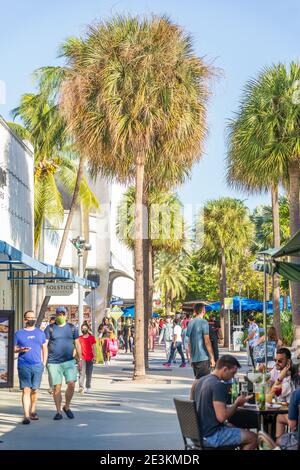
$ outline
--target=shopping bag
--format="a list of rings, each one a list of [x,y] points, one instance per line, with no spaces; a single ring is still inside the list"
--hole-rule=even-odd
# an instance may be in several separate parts
[[[95,342],[96,350],[96,363],[99,364],[103,364],[104,362],[102,347],[102,345],[100,343],[99,339],[96,339],[96,344]]]
[[[112,357],[116,356],[116,355],[118,352],[119,347],[118,340],[116,339],[108,339],[108,349],[111,354]]]

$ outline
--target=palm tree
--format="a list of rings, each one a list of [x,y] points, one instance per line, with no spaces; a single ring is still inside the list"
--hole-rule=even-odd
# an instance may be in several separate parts
[[[238,258],[248,250],[253,237],[253,225],[250,220],[247,209],[244,205],[242,201],[230,198],[219,198],[221,199],[208,201],[204,208],[203,218],[198,219],[197,223],[201,226],[204,224],[204,234],[203,245],[200,249],[198,255],[201,260],[212,265],[218,265],[220,276],[221,325],[226,346],[228,343],[228,332],[225,324],[224,311],[224,299],[227,293],[227,277],[226,272],[228,264],[235,263]]]
[[[255,224],[256,232],[255,243],[253,248],[253,252],[263,251],[273,245],[273,210],[271,205],[261,205],[256,207],[251,215],[251,221]],[[279,218],[280,236],[281,244],[285,244],[290,238],[289,215],[289,206],[287,196],[279,196]]]
[[[160,252],[156,258],[155,272],[154,276],[155,282],[155,291],[160,292],[165,304],[165,308],[166,314],[170,314],[172,305],[175,300],[181,299],[185,297],[191,267],[190,266],[188,257],[182,255],[180,256],[164,252]]]
[[[229,148],[229,173],[235,181],[241,180],[242,185],[246,184],[250,189],[265,188],[273,188],[272,194],[274,233],[274,247],[280,246],[280,240],[278,202],[278,194],[275,190],[280,182],[288,186],[290,210],[290,233],[292,237],[300,227],[299,208],[299,197],[300,179],[299,156],[300,132],[299,133],[300,112],[299,107],[294,99],[295,85],[300,78],[300,65],[292,62],[289,67],[281,64],[265,68],[256,79],[249,80],[244,89],[244,94],[237,117],[230,123]],[[297,283],[291,283],[292,293],[293,319],[296,329],[295,334],[300,336],[300,293]],[[279,278],[274,278],[274,291],[277,299],[279,296]],[[278,328],[280,315],[278,306],[274,319]]]
[[[152,189],[152,191],[147,198],[145,210],[147,217],[147,239],[143,239],[144,245],[144,292],[149,292],[149,295],[144,295],[145,337],[145,356],[146,368],[148,368],[148,321],[152,315],[155,255],[162,250],[174,254],[180,252],[184,243],[185,229],[182,211],[183,207],[176,193],[169,191],[160,191]],[[134,250],[134,217],[135,195],[135,187],[130,187],[123,196],[118,209],[118,216],[116,230],[119,239],[130,249]]]
[[[21,97],[20,105],[12,111],[13,119],[20,118],[25,127],[13,122],[9,123],[10,127],[17,133],[20,138],[30,141],[34,148],[34,156],[35,160],[34,173],[35,198],[34,203],[34,238],[35,256],[38,257],[39,244],[42,228],[45,220],[54,229],[60,226],[64,218],[64,210],[60,188],[72,195],[72,201],[60,246],[55,265],[60,266],[69,230],[77,203],[81,203],[85,210],[100,207],[97,199],[89,187],[87,181],[83,175],[83,158],[79,159],[78,154],[66,131],[66,125],[61,116],[56,100],[57,88],[55,84],[62,75],[61,69],[47,67],[36,72],[36,77],[39,77],[39,94],[26,94]],[[44,300],[38,318],[38,323],[42,321],[50,297],[46,296]]]
[[[208,96],[208,80],[212,70],[193,52],[191,38],[167,18],[154,17],[150,20],[118,16],[110,21],[90,27],[84,39],[80,41],[80,47],[68,47],[64,52],[67,62],[69,76],[61,88],[61,108],[80,150],[89,160],[92,171],[98,172],[126,183],[134,181],[136,186],[135,207],[135,248],[136,356],[134,374],[135,379],[145,377],[144,353],[143,290],[143,200],[145,175],[152,173],[156,166],[163,168],[170,161],[190,167],[201,156],[203,142],[206,135],[206,104]]]

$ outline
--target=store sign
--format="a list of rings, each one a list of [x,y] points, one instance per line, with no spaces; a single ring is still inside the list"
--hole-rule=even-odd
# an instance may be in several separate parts
[[[225,298],[224,301],[224,309],[227,310],[232,310],[233,308],[233,298]]]
[[[72,294],[73,292],[73,283],[66,283],[60,282],[62,283],[46,283],[46,296],[68,296]]]
[[[0,388],[9,388],[13,387],[13,376],[14,354],[14,344],[13,340],[14,334],[14,319],[15,311],[10,311],[2,310],[0,313]]]

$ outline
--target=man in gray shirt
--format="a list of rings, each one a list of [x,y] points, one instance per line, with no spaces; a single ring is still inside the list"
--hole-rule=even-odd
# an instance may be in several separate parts
[[[205,304],[199,303],[194,306],[194,312],[195,318],[189,322],[186,335],[189,338],[188,343],[188,347],[189,357],[191,357],[191,364],[193,368],[196,380],[210,373],[210,367],[214,369],[215,365],[214,356],[209,336],[209,323],[203,318],[205,314]]]
[[[223,355],[217,362],[216,368],[214,372],[196,381],[193,386],[191,397],[196,403],[198,418],[204,447],[216,447],[229,446],[236,447],[240,446],[245,450],[254,450],[257,446],[257,435],[247,430],[228,426],[227,422],[236,411],[239,406],[243,406],[252,396],[239,396],[231,406],[227,406],[227,389],[224,381],[229,381],[234,377],[240,365],[236,358],[231,355]]]

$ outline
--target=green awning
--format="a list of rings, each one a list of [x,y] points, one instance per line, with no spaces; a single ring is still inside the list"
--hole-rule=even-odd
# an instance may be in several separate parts
[[[267,274],[272,275],[275,273],[277,273],[286,279],[291,281],[300,282],[300,264],[285,262],[273,261],[275,262],[265,262],[265,270]],[[264,272],[264,263],[260,261],[256,261],[252,264],[254,271]]]
[[[276,262],[275,272],[276,272],[286,279],[296,282],[300,282],[300,264],[291,263],[285,262]]]
[[[271,257],[274,259],[281,257],[287,256],[291,256],[300,257],[300,229],[286,244],[282,246],[278,249],[271,249],[260,252],[259,254],[263,254]]]

